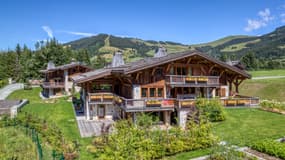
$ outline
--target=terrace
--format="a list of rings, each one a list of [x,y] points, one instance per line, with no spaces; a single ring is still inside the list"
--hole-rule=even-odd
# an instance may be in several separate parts
[[[115,104],[117,105],[126,111],[130,112],[143,111],[155,111],[170,110],[174,110],[174,107],[181,108],[194,107],[196,99],[187,99],[165,98],[156,98],[134,99],[128,99],[117,95],[112,93],[90,93],[88,94],[89,100],[89,104]],[[259,104],[259,98],[257,97],[250,97],[246,96],[236,95],[237,96],[226,98],[220,98],[221,103],[226,107],[233,107],[254,106],[258,106]]]

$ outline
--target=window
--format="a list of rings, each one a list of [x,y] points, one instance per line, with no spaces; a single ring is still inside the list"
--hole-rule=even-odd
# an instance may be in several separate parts
[[[149,96],[151,97],[155,97],[156,93],[155,94],[156,88],[150,88],[150,92]]]
[[[161,68],[157,68],[155,72],[157,73],[155,73],[157,77],[158,76],[162,76],[163,70]]]
[[[142,88],[141,93],[141,97],[147,97],[147,88]]]
[[[159,97],[163,97],[163,88],[158,88],[157,91],[157,96]]]
[[[187,71],[187,68],[185,67],[176,67],[176,74],[179,75],[186,75]]]
[[[112,85],[110,84],[96,84],[93,86],[93,90],[96,91],[112,91]]]

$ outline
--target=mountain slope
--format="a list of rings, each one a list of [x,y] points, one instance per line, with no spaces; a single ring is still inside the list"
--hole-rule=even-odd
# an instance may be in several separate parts
[[[84,38],[67,43],[65,45],[69,46],[73,49],[86,49],[90,52],[92,56],[99,55],[103,55],[107,60],[111,59],[114,52],[120,50],[124,51],[124,56],[127,61],[132,61],[140,58],[153,56],[154,53],[158,46],[163,45],[168,51],[169,52],[175,52],[189,50],[189,46],[178,43],[167,41],[153,41],[151,40],[147,41],[135,38],[128,38],[118,37],[111,35],[104,34],[100,34],[92,37]]]
[[[278,28],[272,32],[261,36],[253,37],[236,37],[224,43],[214,46],[211,43],[198,45],[193,45],[192,47],[198,46],[195,48],[197,49],[212,55],[219,55],[224,54],[233,55],[238,58],[242,57],[245,53],[252,52],[256,54],[260,59],[272,59],[285,58],[285,26]]]
[[[285,26],[278,28],[272,32],[261,36],[248,36],[244,35],[230,36],[222,38],[212,42],[207,43],[190,45],[186,45],[179,43],[167,41],[162,41],[144,40],[136,38],[126,38],[114,36],[113,35],[101,34],[92,37],[84,38],[67,43],[66,45],[70,46],[73,49],[85,49],[89,50],[92,56],[101,55],[107,59],[107,61],[110,61],[114,52],[118,50],[123,50],[126,61],[131,61],[145,57],[153,56],[154,53],[157,48],[162,45],[167,49],[168,53],[177,52],[187,50],[196,49],[215,57],[221,57],[221,55],[226,55],[232,59],[240,59],[244,55],[249,52],[255,53],[256,57],[260,59],[285,59]]]

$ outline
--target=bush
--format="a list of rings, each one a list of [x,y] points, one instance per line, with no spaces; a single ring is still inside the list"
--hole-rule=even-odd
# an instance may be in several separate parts
[[[264,141],[259,141],[251,145],[251,149],[252,148],[258,151],[269,154],[270,155],[283,159],[285,159],[285,143],[277,142],[279,141],[267,140],[262,140]]]
[[[1,88],[7,85],[8,84],[8,80],[6,79],[2,79],[4,80],[0,80],[0,88]]]
[[[280,111],[285,111],[285,103],[283,102],[273,101],[265,100],[260,103],[260,104],[263,109],[267,109],[271,110],[276,109]]]
[[[148,126],[151,122],[152,117],[145,115],[141,115],[137,117],[140,121],[136,125],[126,120],[122,120],[115,123],[115,129],[113,133],[94,138],[93,145],[88,147],[88,150],[94,154],[95,154],[96,158],[104,160],[105,159],[157,159],[163,157],[167,155],[172,155],[181,152],[185,151],[189,151],[198,149],[207,148],[213,145],[216,140],[214,136],[211,133],[211,126],[207,119],[201,119],[199,124],[189,121],[189,129],[184,130],[178,127],[167,128],[166,130],[162,130],[159,128],[155,128],[155,126]]]
[[[204,99],[198,99],[196,102],[196,106],[201,113],[207,116],[210,121],[213,122],[221,121],[225,120],[225,115],[224,108],[220,101],[217,99],[212,100]]]

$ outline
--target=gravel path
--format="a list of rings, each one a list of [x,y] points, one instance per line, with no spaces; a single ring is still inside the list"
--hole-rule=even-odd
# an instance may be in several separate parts
[[[255,77],[251,78],[254,80],[263,79],[272,79],[285,78],[285,76],[264,76],[260,77]]]
[[[15,91],[21,89],[23,89],[24,85],[21,83],[14,83],[16,84],[11,84],[4,87],[5,88],[0,89],[0,100],[2,100],[6,99],[9,95],[10,94]]]

